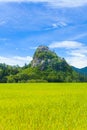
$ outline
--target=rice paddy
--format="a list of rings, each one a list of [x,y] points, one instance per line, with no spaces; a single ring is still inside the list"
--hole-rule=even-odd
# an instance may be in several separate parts
[[[23,84],[21,83],[19,84],[0,84],[0,130],[87,130],[87,83],[32,83],[26,84],[28,83]]]

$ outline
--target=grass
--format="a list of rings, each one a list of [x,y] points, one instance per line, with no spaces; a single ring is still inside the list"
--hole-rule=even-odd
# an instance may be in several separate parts
[[[69,83],[63,84],[65,83],[59,84],[55,83],[50,84],[46,83],[40,83],[34,84],[36,83],[31,83],[29,84],[0,84],[0,130],[87,130],[87,83]]]

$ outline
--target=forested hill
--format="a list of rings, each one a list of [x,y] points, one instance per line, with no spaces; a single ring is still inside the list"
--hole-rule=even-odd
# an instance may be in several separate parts
[[[15,67],[17,68],[12,67],[10,71],[8,71],[8,73],[4,75],[5,82],[83,82],[87,81],[87,77],[82,75],[78,73],[74,70],[72,68],[66,61],[64,58],[60,58],[56,53],[50,50],[49,49],[48,47],[44,46],[39,46],[36,50],[34,54],[33,59],[29,65],[25,65],[25,66],[21,68],[19,67]],[[15,69],[17,70],[15,73]],[[8,67],[7,68],[8,70]]]

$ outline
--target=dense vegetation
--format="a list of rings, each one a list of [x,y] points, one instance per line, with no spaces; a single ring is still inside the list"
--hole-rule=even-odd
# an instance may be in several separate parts
[[[30,84],[32,83],[26,84],[21,84],[23,83],[19,84],[0,84],[0,130],[86,130],[87,128],[87,85],[86,83],[82,84],[74,83],[62,83],[56,84],[58,83],[52,84],[54,83],[48,84],[50,83],[44,83]]]
[[[21,68],[18,66],[11,66],[4,64],[0,64],[0,81],[1,83],[5,83],[8,82],[9,78],[7,77],[15,75],[21,71]]]
[[[21,68],[18,66],[9,66],[4,64],[0,64],[0,82],[8,82],[12,83],[25,82],[86,82],[87,80],[87,79],[86,75],[83,75],[77,72],[66,62],[64,58],[62,58],[58,57],[56,53],[49,50],[49,48],[44,46],[39,46],[41,47],[38,47],[34,54],[33,59],[29,65],[25,65],[25,66]]]

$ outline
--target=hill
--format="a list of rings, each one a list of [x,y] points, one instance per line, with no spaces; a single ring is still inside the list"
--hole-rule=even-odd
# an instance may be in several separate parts
[[[15,75],[11,75],[7,77],[8,82],[82,82],[87,81],[86,77],[83,76],[78,73],[74,70],[72,68],[66,61],[64,58],[60,58],[56,53],[50,50],[49,49],[48,47],[44,46],[39,46],[36,50],[34,54],[33,59],[30,64],[22,68],[20,72]]]
[[[12,83],[17,82],[15,83],[22,82],[86,82],[87,80],[87,68],[79,69],[71,66],[67,63],[65,59],[58,56],[57,55],[56,53],[52,51],[46,46],[39,46],[36,50],[33,56],[33,59],[30,64],[26,65],[23,67],[15,66],[11,66],[4,64],[0,64],[0,83],[8,83],[8,82]]]

